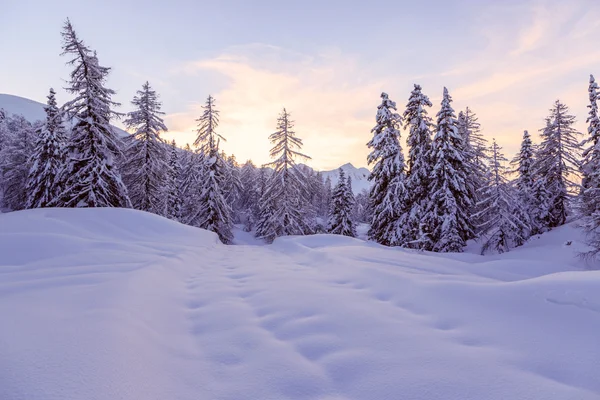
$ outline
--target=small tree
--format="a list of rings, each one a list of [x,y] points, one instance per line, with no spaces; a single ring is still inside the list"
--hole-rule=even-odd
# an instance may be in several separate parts
[[[356,237],[356,227],[352,217],[352,212],[355,202],[353,194],[351,190],[350,177],[346,179],[344,171],[340,167],[339,174],[339,180],[333,191],[332,206],[328,222],[327,232],[331,234],[336,234],[353,237]]]

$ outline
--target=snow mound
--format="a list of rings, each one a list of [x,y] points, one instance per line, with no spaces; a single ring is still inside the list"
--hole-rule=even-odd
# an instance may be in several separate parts
[[[501,256],[483,257],[472,254],[447,256],[392,249],[349,238],[327,235],[281,238],[269,246],[223,246],[214,234],[138,211],[111,209],[49,209],[0,214],[0,399],[20,400],[63,399],[280,399],[357,400],[408,399],[414,400],[599,399],[600,391],[598,376],[600,317],[600,271],[585,271],[573,257],[572,246],[563,246],[565,237],[575,235],[571,227],[551,232],[526,247]]]

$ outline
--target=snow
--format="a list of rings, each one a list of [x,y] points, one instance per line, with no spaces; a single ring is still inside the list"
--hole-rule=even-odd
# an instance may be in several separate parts
[[[38,121],[45,121],[46,117],[46,114],[44,110],[45,104],[33,100],[18,96],[0,93],[0,109],[4,109],[7,113],[17,115],[22,115],[25,119],[31,123]],[[130,135],[127,132],[120,128],[115,126],[112,126],[119,137],[125,137]],[[58,99],[60,103],[66,99]]]
[[[114,209],[42,209],[0,214],[0,400],[111,399],[286,399],[355,400],[409,399],[414,400],[598,399],[600,395],[598,333],[600,329],[600,271],[585,270],[575,254],[585,248],[573,226],[559,228],[508,254],[484,257],[474,254],[432,254],[383,247],[357,239],[331,235],[277,238],[271,246],[222,246],[215,234],[138,211]]]
[[[325,181],[329,176],[333,187],[338,183],[339,173],[339,169],[344,170],[346,176],[349,176],[352,180],[352,188],[355,195],[360,193],[364,190],[369,191],[371,183],[367,180],[371,172],[365,167],[359,168],[354,167],[351,163],[347,163],[336,169],[329,171],[322,171],[322,176]]]

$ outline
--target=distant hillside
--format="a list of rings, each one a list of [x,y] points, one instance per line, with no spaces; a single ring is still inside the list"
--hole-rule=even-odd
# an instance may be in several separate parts
[[[0,94],[0,109],[4,109],[9,114],[21,115],[30,122],[34,122],[40,120],[45,120],[46,115],[44,109],[44,104],[25,98],[13,95],[5,94]],[[129,134],[127,132],[117,127],[113,126],[113,127],[121,137],[123,137]]]
[[[367,180],[370,172],[367,168],[358,168],[354,167],[351,163],[347,163],[336,169],[329,171],[321,171],[324,179],[330,178],[333,185],[337,184],[339,175],[339,169],[341,168],[345,172],[347,176],[350,176],[352,180],[352,184],[353,192],[357,194],[364,190],[369,190],[370,186],[370,182]]]

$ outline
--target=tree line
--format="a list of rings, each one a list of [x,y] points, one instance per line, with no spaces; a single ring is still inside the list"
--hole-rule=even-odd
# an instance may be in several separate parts
[[[296,134],[290,114],[285,108],[277,119],[275,132],[270,135],[272,162],[257,168],[250,160],[242,165],[219,149],[225,139],[219,131],[219,112],[214,98],[209,96],[197,121],[196,140],[183,148],[163,140],[160,135],[167,131],[158,95],[147,81],[131,100],[135,110],[125,115],[115,112],[114,91],[105,86],[110,69],[99,64],[97,54],[82,41],[68,19],[62,30],[63,50],[72,69],[66,89],[74,97],[59,108],[54,90],[50,89],[43,122],[30,123],[21,116],[9,116],[0,110],[0,187],[3,207],[10,210],[46,207],[132,207],[217,233],[223,243],[233,242],[232,226],[237,223],[269,243],[280,236],[326,232],[355,237],[358,222],[370,223],[368,238],[384,245],[439,252],[461,252],[469,239],[480,239],[483,251],[505,252],[526,242],[528,238],[563,224],[570,215],[579,218],[595,254],[600,248],[600,211],[597,207],[600,184],[600,121],[598,115],[598,86],[591,75],[589,89],[588,138],[581,141],[567,106],[556,100],[540,132],[541,142],[536,145],[525,130],[519,153],[509,164],[495,140],[490,145],[483,136],[476,115],[469,108],[456,114],[446,87],[435,122],[429,114],[432,104],[419,85],[415,85],[402,116],[388,94],[382,92],[372,139],[368,141],[371,189],[354,196],[350,177],[341,170],[335,187],[319,173],[297,162],[311,158],[301,152],[303,142]],[[122,116],[130,135],[121,139],[109,122]],[[401,128],[408,132],[406,159],[400,143]]]

